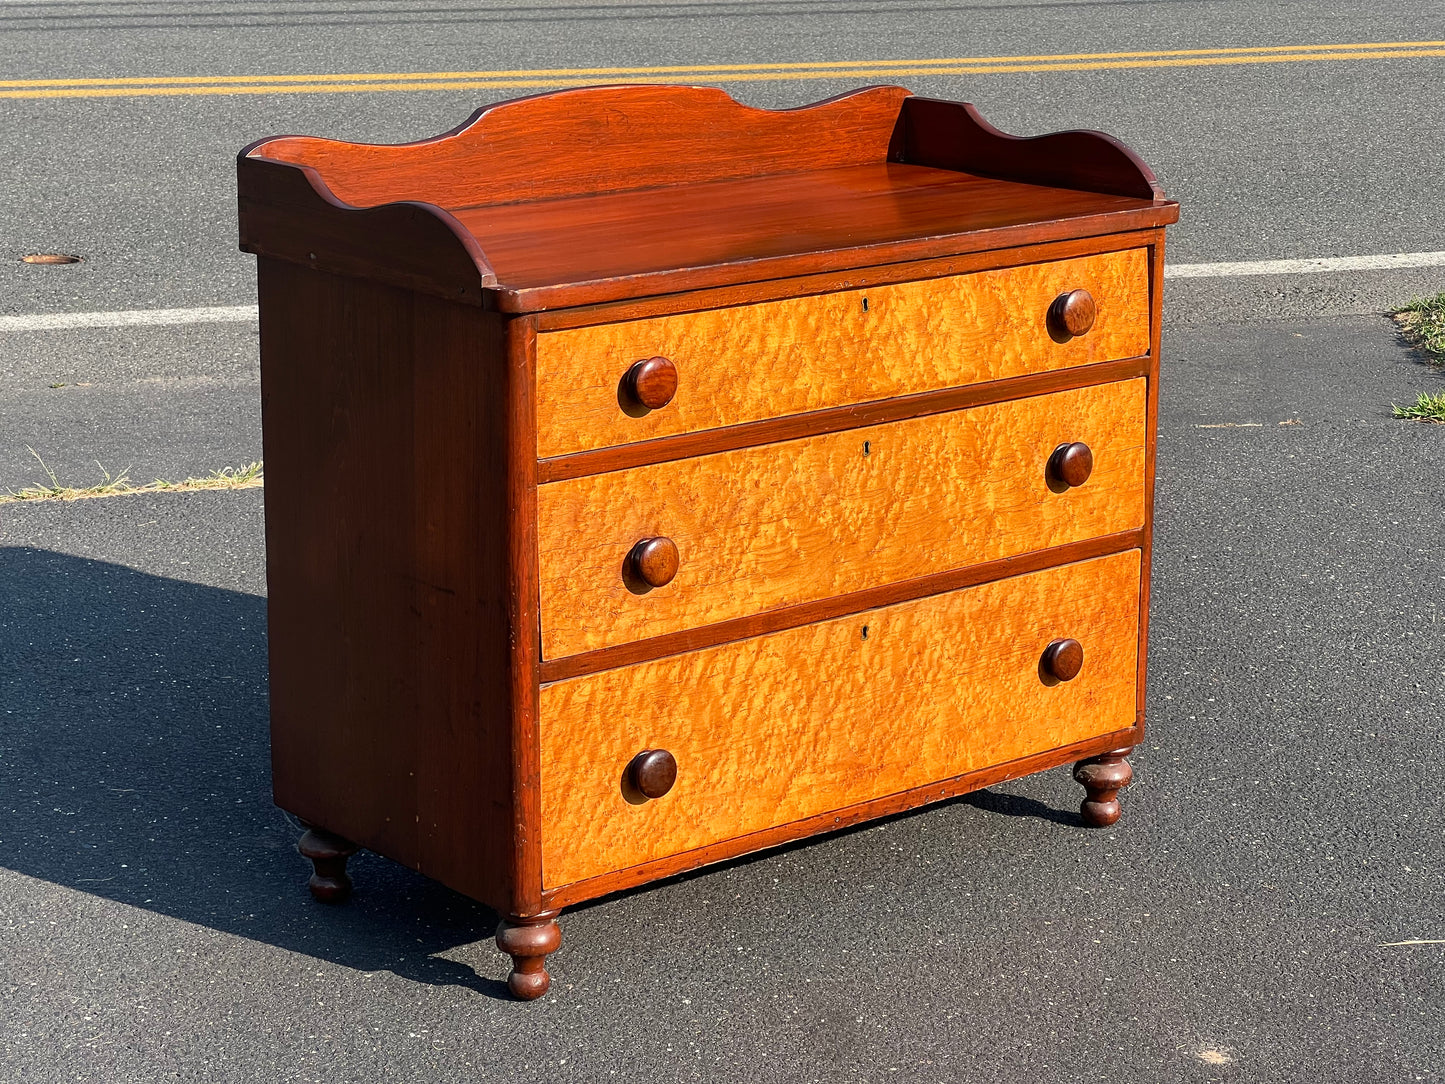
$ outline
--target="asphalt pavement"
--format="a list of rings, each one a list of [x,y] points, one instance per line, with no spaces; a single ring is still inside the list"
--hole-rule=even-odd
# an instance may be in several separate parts
[[[1445,758],[1439,737],[1445,677],[1445,427],[1394,420],[1389,408],[1445,381],[1401,344],[1382,311],[1412,295],[1445,290],[1445,268],[1170,282],[1167,287],[1147,734],[1117,827],[1084,830],[1066,768],[567,911],[549,995],[527,1006],[506,999],[492,913],[386,860],[354,858],[355,898],[337,909],[310,900],[294,826],[269,797],[262,491],[175,493],[0,508],[0,1081],[965,1081],[1445,1081],[1445,944],[1445,913]],[[1445,14],[1414,5],[1193,2],[948,4],[844,3],[487,7],[374,3],[0,4],[0,79],[424,71],[1101,52],[1445,39]],[[971,100],[1006,130],[1102,127],[1136,146],[1184,208],[1169,258],[1195,262],[1445,250],[1437,132],[1430,127],[1445,59],[1413,59],[898,78],[917,91]],[[0,99],[8,143],[0,162],[0,314],[245,304],[254,300],[251,260],[235,251],[233,154],[250,139],[287,130],[392,141],[437,133],[498,94],[450,92]],[[31,448],[65,481],[88,484],[103,469],[172,478],[260,458],[255,328],[244,323],[0,333],[0,491],[41,479]],[[848,88],[823,79],[731,85],[755,105],[796,105]],[[30,250],[82,252],[82,264],[38,269],[13,258]]]

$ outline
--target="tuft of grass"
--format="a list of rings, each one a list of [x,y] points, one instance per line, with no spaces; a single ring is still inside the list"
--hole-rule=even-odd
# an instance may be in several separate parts
[[[1403,339],[1422,353],[1428,361],[1437,366],[1445,367],[1445,292],[1430,297],[1414,299],[1393,313]],[[1445,423],[1445,389],[1435,394],[1419,393],[1415,404],[1403,407],[1391,404],[1395,418]]]
[[[1394,417],[1399,418],[1445,423],[1445,389],[1434,395],[1422,392],[1418,394],[1417,402],[1413,405],[1403,407],[1393,404]]]
[[[1428,298],[1417,298],[1395,311],[1393,315],[1406,341],[1419,349],[1436,364],[1445,364],[1445,292]]]
[[[46,474],[47,481],[34,484],[17,491],[11,490],[0,495],[0,504],[28,501],[69,500],[159,492],[177,492],[206,490],[255,488],[264,485],[263,464],[259,461],[235,467],[227,467],[212,471],[205,477],[188,477],[180,482],[160,479],[137,486],[130,481],[127,469],[114,476],[97,461],[103,480],[91,486],[78,487],[63,485],[37,452],[26,446]]]

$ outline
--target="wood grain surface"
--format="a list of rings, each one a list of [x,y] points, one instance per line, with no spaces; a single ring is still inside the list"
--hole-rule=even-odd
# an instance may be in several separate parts
[[[532,445],[532,430],[513,431],[506,383],[490,377],[505,367],[507,326],[496,314],[385,285],[262,258],[259,285],[266,500],[270,704],[274,795],[282,808],[504,911],[514,905],[515,834],[512,719],[536,702],[535,607],[524,613],[509,569],[507,444]],[[535,560],[524,534],[524,571]],[[518,655],[532,662],[518,682]],[[521,597],[531,584],[523,571]]]
[[[972,104],[915,97],[903,101],[904,160],[987,176],[1024,180],[1032,184],[1064,187],[1150,199],[1165,198],[1150,168],[1129,148],[1103,132],[1076,130],[1020,138],[1001,132],[985,121]]]
[[[991,128],[968,106],[914,99],[901,87],[872,87],[801,109],[773,111],[744,106],[713,87],[614,86],[581,88],[488,106],[451,132],[413,143],[381,146],[293,135],[260,140],[241,151],[238,176],[243,243],[248,250],[329,271],[374,277],[514,313],[531,312],[793,276],[1162,226],[1177,219],[1177,205],[1162,199],[1144,164],[1110,137],[1083,131],[1019,140]]]
[[[640,296],[617,301],[548,310],[534,315],[538,332],[566,329],[728,307],[969,273],[1052,261],[1147,246],[1165,232],[1159,228],[1139,228],[1111,234],[976,251],[971,249],[946,256],[904,260],[894,263],[803,273],[784,279],[737,282],[665,296]]]
[[[1165,254],[1165,235],[1162,230],[1150,247],[1150,268],[1152,304],[1150,365],[1146,417],[1147,454],[1145,464],[1145,500],[1147,512],[1142,549],[1143,572],[1141,595],[1138,706],[1141,731],[1146,717],[1148,635],[1155,497],[1156,488],[1161,338],[1162,334],[1162,296],[1164,288]]]
[[[1140,567],[1139,551],[1130,551],[724,646],[543,686],[540,701],[544,883],[549,889],[1081,741],[1134,723]],[[623,794],[621,778],[633,756],[645,749],[667,749],[678,762],[677,783],[660,799],[632,805]],[[1074,681],[1047,686],[1039,677],[1038,660],[1048,642],[1069,635],[1084,644],[1086,664]]]
[[[541,682],[551,682],[753,637],[932,595],[1141,547],[1146,532],[1140,528],[946,571],[754,614],[710,625],[543,662],[539,669]]]
[[[1143,524],[1145,380],[1111,384],[543,485],[537,494],[543,658],[551,659],[1026,552],[1137,528]],[[672,538],[681,556],[677,575],[667,586],[640,592],[623,578],[626,557],[637,541],[658,536]],[[1044,470],[1055,447],[1075,439],[1087,442],[1095,454],[1095,472],[1087,485],[1061,493],[1050,492]]]
[[[291,135],[259,140],[242,151],[238,177],[246,249],[329,271],[365,274],[509,312],[524,313],[1076,238],[1161,226],[1177,219],[1177,206],[1161,198],[1142,163],[1107,136],[1078,132],[1021,141],[996,132],[967,107],[915,101],[900,87],[871,87],[799,110],[769,111],[741,105],[716,88],[617,86],[579,89],[492,105],[450,133],[406,145],[371,145]]]
[[[538,455],[543,458],[874,400],[1143,355],[1149,350],[1149,273],[1146,248],[1046,263],[718,310],[539,334],[537,343]],[[678,389],[666,407],[644,412],[619,396],[619,386],[634,363],[660,354],[678,370]],[[1054,299],[1075,289],[1087,289],[1097,301],[1098,316],[1090,333],[1061,344],[1050,338],[1046,319]]]
[[[363,144],[300,136],[282,136],[252,144],[245,154],[316,167],[338,199],[360,207],[402,200],[423,200],[447,207],[552,200],[577,195],[686,184],[887,161],[895,147],[901,104],[910,94],[904,87],[867,87],[810,106],[776,111],[746,106],[714,87],[617,85],[577,88],[501,102],[480,109],[454,130],[420,142],[392,145]]]
[[[1126,380],[1150,373],[1153,362],[1150,357],[1136,357],[1008,378],[837,407],[602,448],[538,461],[537,478],[544,483],[714,454],[720,452],[948,412],[1071,389]]]
[[[510,847],[510,901],[507,910],[511,915],[534,915],[541,909],[540,753],[537,738],[538,691],[540,680],[540,610],[538,606],[536,508],[536,465],[526,453],[535,443],[534,326],[529,317],[505,321],[505,370],[489,369],[480,374],[496,404],[497,418],[484,418],[481,425],[502,430],[502,434],[486,432],[484,439],[493,448],[504,441],[503,456],[490,462],[491,474],[504,474],[504,482],[489,476],[488,486],[505,485],[505,517],[487,522],[487,542],[494,547],[504,538],[505,561],[480,549],[460,558],[462,562],[490,561],[500,566],[493,572],[506,577],[506,679],[509,685],[505,697],[495,685],[476,684],[468,692],[510,710],[509,716],[491,715],[489,726],[509,729],[511,799],[505,830],[493,822],[467,829],[495,836],[505,834]],[[498,619],[489,605],[473,610],[472,619],[480,628],[495,628]],[[442,669],[436,680],[449,683],[454,677]],[[454,636],[470,635],[463,629],[449,632]],[[447,395],[446,388],[438,388],[436,395]]]
[[[308,268],[416,290],[452,300],[482,305],[489,296],[485,288],[497,282],[474,236],[451,215],[435,206],[419,204],[388,205],[359,211],[335,200],[315,170],[246,156],[244,151],[237,161],[238,215],[241,250]]]
[[[543,900],[548,908],[570,907],[578,903],[780,845],[839,830],[959,796],[1115,749],[1137,745],[1142,735],[1142,724],[885,796],[744,835],[721,840],[707,846],[675,854],[544,891]]]
[[[556,201],[454,209],[455,219],[474,234],[498,277],[496,305],[504,311],[534,311],[738,283],[1086,236],[1098,236],[1164,224],[1178,216],[1174,205],[1090,192],[1036,186],[911,165],[880,164],[574,198]]]

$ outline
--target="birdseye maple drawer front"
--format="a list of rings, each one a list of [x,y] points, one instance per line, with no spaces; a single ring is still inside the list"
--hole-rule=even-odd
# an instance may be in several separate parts
[[[538,334],[536,346],[538,454],[542,458],[838,406],[1147,354],[1150,347],[1148,266],[1145,248],[1051,262],[730,308]],[[1061,297],[1087,290],[1092,306],[1077,298],[1068,318],[1076,329],[1094,313],[1087,332],[1069,337],[1062,312],[1049,313]],[[650,368],[632,369],[657,357]]]
[[[1131,726],[1135,721],[1141,563],[1134,550],[743,641],[547,685],[540,691],[543,881],[555,887],[1007,762]],[[669,790],[651,801],[628,784],[630,764],[645,751],[665,751],[677,768]],[[1082,665],[1067,682],[1047,676],[1042,660],[1052,643],[1072,639],[1082,647]]]
[[[552,659],[1140,527],[1144,524],[1146,381],[1141,378],[863,428],[544,484],[538,492],[542,653]],[[1086,445],[1091,467],[1076,487],[1060,482],[1049,462],[1063,445]]]

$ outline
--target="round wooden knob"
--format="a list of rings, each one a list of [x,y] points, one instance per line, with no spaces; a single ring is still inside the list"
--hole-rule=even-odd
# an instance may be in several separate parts
[[[1052,337],[1061,342],[1086,334],[1093,326],[1097,313],[1097,307],[1094,299],[1088,290],[1076,289],[1060,295],[1052,302],[1048,314],[1049,329]]]
[[[1051,455],[1046,470],[1049,478],[1071,488],[1082,486],[1090,478],[1093,467],[1093,457],[1091,449],[1081,441],[1060,445]]]
[[[625,395],[638,405],[651,409],[659,409],[671,402],[678,388],[678,372],[673,362],[665,357],[655,356],[637,362],[630,367],[623,378],[623,388]]]
[[[1071,638],[1053,640],[1044,650],[1041,660],[1041,665],[1044,672],[1061,682],[1070,681],[1079,674],[1083,666],[1084,656],[1083,648],[1079,641]]]
[[[628,554],[629,569],[636,578],[652,588],[661,587],[671,582],[678,570],[680,561],[678,549],[670,538],[663,536],[638,541]]]
[[[627,780],[634,789],[649,799],[657,799],[668,793],[675,784],[677,775],[677,762],[671,753],[665,750],[644,750],[636,755],[629,763],[627,769]]]

